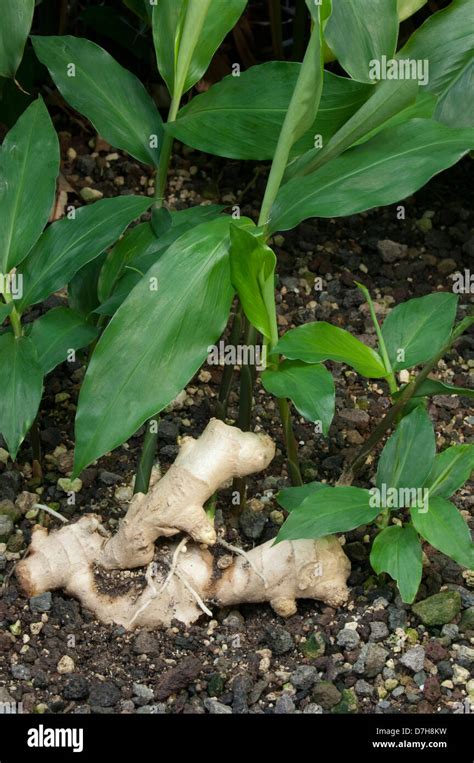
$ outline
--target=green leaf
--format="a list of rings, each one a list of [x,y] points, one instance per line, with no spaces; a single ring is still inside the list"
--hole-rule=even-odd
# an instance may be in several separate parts
[[[179,111],[176,121],[167,123],[164,129],[183,143],[205,152],[229,158],[263,160],[273,158],[279,135],[302,64],[294,62],[273,61],[251,67],[237,76],[229,75],[203,93],[195,97]],[[369,86],[324,71],[324,84],[318,112],[312,125],[292,148],[290,156],[295,156],[313,147],[316,134],[320,135],[324,144],[364,102],[373,89]]]
[[[11,458],[15,460],[19,447],[30,428],[36,416],[42,396],[43,376],[37,357],[34,345],[28,337],[15,338],[11,332],[0,335],[0,388],[3,392],[0,396],[0,430],[6,442]]]
[[[398,34],[398,25],[397,0],[365,0],[361,2],[354,0],[332,0],[332,13],[325,27],[325,38],[328,45],[336,55],[341,65],[354,79],[364,82],[372,82],[370,61],[379,60],[385,55],[389,60],[395,54]]]
[[[443,395],[458,395],[470,398],[474,398],[474,389],[455,386],[433,379],[428,378],[420,385],[416,391],[416,397]]]
[[[317,491],[327,487],[325,483],[314,481],[304,485],[290,488],[285,488],[279,491],[276,496],[278,502],[286,511],[290,512],[299,507],[306,498]]]
[[[162,253],[183,234],[205,221],[216,218],[225,207],[221,205],[202,205],[178,211],[171,211],[171,226],[166,233],[157,238],[150,223],[142,223],[127,231],[108,254],[100,275],[98,292],[100,300],[103,304],[96,312],[100,314],[112,315],[141,278],[140,273],[146,273]]]
[[[153,207],[150,224],[157,239],[166,234],[172,226],[172,216],[169,210],[163,207]]]
[[[472,26],[468,21],[472,13],[472,0],[453,0],[448,7],[430,16],[414,33],[407,42],[398,52],[396,57],[400,59],[429,60],[429,78],[426,86],[428,90],[442,96],[450,87],[469,63],[472,58],[472,52],[474,36]]]
[[[278,370],[266,370],[262,375],[262,382],[266,390],[278,398],[289,398],[302,416],[313,423],[320,422],[323,435],[327,434],[334,415],[335,405],[335,389],[332,374],[321,364],[310,364],[299,361],[291,361],[287,360],[280,364]]]
[[[124,150],[146,164],[158,165],[163,131],[161,118],[153,101],[138,78],[123,67],[101,47],[88,40],[71,36],[48,37],[32,36],[35,51],[39,59],[49,70],[56,85],[68,103],[89,119],[99,134],[114,146]]]
[[[79,349],[88,345],[97,337],[99,332],[97,328],[86,321],[81,315],[66,307],[59,307],[49,311],[34,322],[31,330],[30,337],[37,351],[37,359],[42,371],[45,375],[66,359],[70,351]]]
[[[470,477],[474,468],[474,445],[455,445],[448,448],[441,453],[436,455],[432,468],[425,483],[425,487],[429,489],[430,497],[439,496],[443,498],[448,498],[458,490]]]
[[[32,22],[35,4],[35,0],[0,0],[0,77],[7,77],[14,78],[22,58],[25,45]]]
[[[0,272],[5,273],[22,261],[36,242],[48,220],[54,200],[56,187],[56,179],[59,169],[59,147],[58,140],[47,110],[40,97],[29,106],[6,136],[0,151]]]
[[[245,315],[255,328],[269,340],[277,338],[276,320],[274,302],[274,275],[276,263],[276,256],[270,248],[252,232],[231,224],[230,229],[231,242],[230,255],[231,281],[239,296]]]
[[[0,303],[0,327],[13,309],[13,303],[11,302],[7,304]]]
[[[411,16],[422,7],[426,4],[427,0],[397,0],[397,9],[399,21],[403,21]]]
[[[329,534],[348,531],[373,521],[380,512],[378,507],[371,506],[369,491],[355,487],[324,487],[308,496],[300,505],[292,511],[282,527],[277,537],[277,543],[284,540],[311,539],[316,539]]]
[[[393,203],[413,193],[422,186],[435,174],[457,162],[474,144],[473,130],[453,130],[435,121],[423,119],[413,119],[403,124],[385,129],[368,141],[345,152],[340,156],[317,171],[302,178],[294,178],[283,185],[278,194],[271,213],[270,232],[291,229],[304,219],[315,216],[324,217],[348,216],[375,207]]]
[[[145,197],[131,196],[121,196],[113,198],[101,200],[92,205],[76,210],[74,219],[65,218],[53,224],[44,232],[24,263],[22,270],[25,287],[24,294],[17,308],[22,311],[28,306],[40,301],[69,282],[77,271],[116,241],[127,225],[142,214],[150,206],[151,200]]]
[[[351,146],[374,132],[375,128],[383,126],[390,119],[416,100],[418,92],[418,83],[412,80],[386,80],[377,84],[373,89],[373,93],[341,128],[320,149],[314,148],[302,155],[290,165],[285,176],[288,179],[297,176],[307,175],[336,157]]]
[[[153,36],[158,68],[167,85],[170,94],[178,98],[192,87],[205,73],[216,51],[227,33],[231,31],[246,6],[246,0],[201,0],[197,3],[186,0],[161,0],[153,9]]]
[[[401,527],[397,525],[384,528],[377,536],[373,543],[370,558],[371,565],[377,574],[384,572],[388,573],[398,584],[402,600],[406,603],[412,603],[416,596],[422,577],[422,548],[417,534],[411,526]]]
[[[449,87],[440,97],[434,114],[434,118],[447,125],[453,127],[474,127],[474,61],[470,60],[460,71],[457,76],[451,83]]]
[[[411,518],[416,529],[428,543],[460,564],[470,569],[474,569],[474,549],[469,528],[458,510],[452,503],[439,496],[430,498],[427,512],[415,508],[411,508]]]
[[[436,451],[434,429],[428,414],[422,406],[419,406],[401,420],[395,431],[388,439],[383,449],[379,460],[376,478],[377,489],[389,488],[404,489],[417,489],[423,486],[433,464]],[[400,500],[399,505],[406,505],[410,503],[411,495],[406,501]]]
[[[76,420],[76,438],[75,475],[95,459],[119,445],[136,432],[143,422],[167,406],[190,380],[207,356],[208,347],[215,344],[226,324],[233,295],[228,254],[230,217],[224,217],[198,226],[181,236],[158,260],[136,286],[118,310],[99,341],[92,356],[81,391]],[[124,348],[128,359],[124,365]]]
[[[352,367],[359,373],[367,377],[380,378],[386,376],[386,370],[382,360],[376,352],[351,335],[348,331],[332,325],[326,322],[321,321],[305,324],[289,331],[281,338],[274,350],[292,360],[301,360],[307,363],[316,363],[327,360],[346,363]]]
[[[452,293],[444,292],[436,292],[420,298],[415,298],[398,305],[389,313],[382,326],[382,333],[393,369],[398,370],[409,368],[434,358],[442,349],[449,339],[455,319],[458,297]]]
[[[85,318],[89,318],[99,305],[98,290],[99,277],[107,256],[107,252],[104,252],[77,271],[69,283],[67,288],[68,294],[68,303],[72,310],[76,311]]]

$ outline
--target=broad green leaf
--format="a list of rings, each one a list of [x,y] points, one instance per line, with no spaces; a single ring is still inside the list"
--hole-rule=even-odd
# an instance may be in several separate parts
[[[436,455],[432,468],[425,483],[425,487],[430,491],[430,499],[435,496],[439,496],[443,498],[448,498],[456,492],[470,477],[474,469],[474,445],[454,445]]]
[[[434,118],[452,127],[474,127],[474,61],[470,60],[458,74],[456,78],[451,82],[450,86],[440,97],[434,114]]]
[[[225,207],[221,205],[204,205],[171,212],[171,226],[167,232],[157,239],[150,222],[142,223],[127,231],[108,254],[100,275],[98,292],[100,300],[103,304],[96,312],[107,315],[112,315],[139,280],[169,246],[187,231],[207,220],[215,219]]]
[[[449,339],[455,319],[458,297],[452,293],[446,292],[436,292],[420,298],[415,298],[398,305],[389,313],[382,326],[382,333],[391,363],[394,370],[402,370],[425,362],[435,357],[442,349]]]
[[[19,447],[34,421],[41,401],[43,382],[43,374],[37,359],[36,349],[30,338],[26,337],[15,338],[11,332],[0,335],[0,431],[6,442],[11,458],[15,460]]]
[[[6,318],[7,318],[11,311],[13,307],[13,303],[6,304],[0,303],[0,327]]]
[[[446,8],[430,16],[414,33],[396,55],[397,59],[427,60],[429,64],[429,78],[426,86],[429,91],[441,95],[446,92],[472,58],[472,54],[474,43],[474,28],[472,22],[472,0],[454,0]]]
[[[397,58],[429,62],[429,74],[426,88],[440,97],[435,114],[435,118],[453,127],[474,127],[473,65],[474,27],[472,20],[472,0],[453,0],[448,7],[429,17],[419,29],[418,28],[398,53]]]
[[[397,525],[384,528],[374,540],[370,556],[370,561],[374,571],[378,574],[386,572],[397,582],[401,597],[405,603],[412,603],[416,596],[422,577],[422,548],[416,531],[410,526],[401,527]]]
[[[274,301],[274,288],[275,284],[274,275],[276,263],[276,257],[273,251],[260,239],[253,232],[231,224],[230,229],[231,242],[230,257],[231,281],[237,292],[245,314],[254,327],[270,341],[274,342],[278,337]]]
[[[24,280],[24,295],[17,308],[22,311],[28,306],[40,301],[69,282],[76,272],[116,241],[128,224],[141,215],[150,206],[151,200],[145,197],[131,196],[121,196],[113,198],[101,200],[92,205],[77,210],[73,219],[65,218],[53,224],[44,232],[24,263],[22,269]]]
[[[427,512],[415,508],[411,508],[411,516],[413,524],[422,537],[435,548],[469,569],[474,569],[474,549],[469,528],[458,510],[451,502],[440,496],[430,498]]]
[[[47,110],[40,97],[29,106],[6,136],[0,151],[0,272],[5,273],[22,261],[36,242],[48,220],[54,200],[56,187],[56,179],[59,169],[59,147],[58,140]]]
[[[270,232],[291,229],[304,219],[315,216],[324,217],[334,217],[351,215],[375,207],[393,203],[413,193],[422,186],[435,174],[457,162],[474,144],[473,130],[454,130],[434,121],[425,119],[413,119],[403,124],[383,130],[370,140],[345,152],[340,156],[317,171],[302,178],[293,178],[280,189],[271,213]]]
[[[262,382],[266,390],[278,398],[289,398],[302,416],[313,423],[320,422],[322,434],[327,434],[334,415],[335,403],[335,390],[333,376],[321,363],[313,364],[289,360],[282,362],[277,371],[267,370],[262,374]]]
[[[167,85],[170,94],[178,98],[187,91],[205,74],[214,54],[227,33],[231,31],[246,6],[246,0],[201,0],[197,3],[186,0],[160,0],[153,9],[153,36],[158,68]]]
[[[152,210],[151,219],[150,223],[153,229],[154,234],[158,239],[166,234],[172,226],[172,216],[169,210],[164,207],[154,207]]]
[[[122,66],[102,48],[89,40],[72,36],[46,37],[34,36],[32,40],[38,58],[49,70],[56,85],[68,103],[89,119],[99,134],[114,146],[124,150],[146,164],[158,165],[163,131],[161,117],[153,101],[138,78]]]
[[[23,56],[23,52],[32,22],[35,4],[35,0],[0,0],[0,77],[7,77],[14,78]]]
[[[205,152],[230,158],[263,160],[273,158],[279,135],[301,67],[300,63],[292,62],[272,61],[249,68],[237,77],[230,75],[211,87],[208,91],[195,97],[179,111],[176,121],[167,123],[165,130],[184,143]],[[371,86],[324,72],[324,83],[319,108],[315,120],[308,130],[293,146],[290,155],[298,155],[314,146],[315,135],[320,135],[324,144],[364,102],[372,90]]]
[[[448,384],[435,379],[428,378],[420,385],[415,393],[417,397],[443,395],[457,395],[465,397],[474,398],[474,389],[460,387]]]
[[[156,414],[172,401],[191,379],[207,356],[209,346],[215,345],[226,324],[233,295],[228,254],[230,217],[223,217],[196,227],[179,238],[159,259],[135,287],[117,311],[101,337],[92,356],[81,391],[76,420],[76,440],[75,475],[95,459],[119,445],[133,435],[145,420]]]
[[[422,406],[418,406],[409,414],[404,417],[397,426],[395,431],[388,439],[383,449],[379,460],[376,478],[377,489],[390,488],[414,490],[422,487],[433,465],[436,447],[433,425],[427,412]],[[409,505],[415,496],[407,495],[405,501],[401,495],[397,506]]]
[[[317,491],[327,487],[325,483],[314,481],[304,485],[290,488],[285,488],[279,491],[276,496],[278,502],[286,511],[290,512],[299,507],[306,498]]]
[[[373,82],[371,75],[371,62],[375,60],[380,61],[383,55],[390,59],[395,52],[398,34],[398,25],[397,0],[363,0],[332,0],[332,13],[325,27],[325,40],[335,54],[341,65],[353,79],[364,82]]]
[[[317,363],[327,360],[346,363],[352,367],[359,373],[367,377],[380,378],[386,376],[386,370],[382,360],[376,352],[354,337],[347,331],[326,322],[321,321],[305,324],[289,331],[279,340],[276,351],[292,360],[299,360],[309,363]]]
[[[59,307],[51,310],[34,322],[29,336],[36,349],[38,362],[45,375],[66,359],[70,351],[79,349],[88,345],[96,338],[99,332],[97,328],[86,321],[81,315],[66,307]]]
[[[382,126],[403,109],[416,100],[418,89],[418,84],[412,80],[395,81],[391,80],[385,80],[377,84],[373,89],[373,94],[345,124],[319,149],[314,148],[302,155],[291,164],[284,176],[288,179],[295,176],[307,175],[341,154],[345,150],[371,133],[378,127]]]
[[[300,506],[291,511],[290,515],[283,525],[277,537],[277,543],[283,540],[316,539],[333,533],[346,532],[362,525],[372,522],[381,511],[378,507],[371,506],[371,497],[369,491],[355,487],[325,487],[311,494],[302,502]]]

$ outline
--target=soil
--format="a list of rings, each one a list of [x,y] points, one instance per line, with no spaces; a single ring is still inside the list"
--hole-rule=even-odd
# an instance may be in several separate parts
[[[73,420],[84,367],[82,360],[63,364],[48,376],[39,421],[45,470],[43,483],[33,477],[31,445],[26,440],[15,466],[4,459],[0,462],[0,500],[15,501],[21,515],[7,544],[0,547],[0,701],[20,701],[24,712],[79,713],[350,713],[468,713],[473,632],[466,625],[466,611],[474,606],[473,578],[451,560],[427,547],[419,601],[442,590],[458,590],[463,608],[443,626],[425,627],[409,606],[402,603],[391,579],[375,576],[368,561],[371,529],[363,527],[345,537],[346,550],[352,561],[349,605],[338,610],[313,602],[300,601],[297,615],[283,621],[266,605],[218,611],[189,628],[177,624],[162,632],[133,631],[99,623],[75,601],[54,592],[29,601],[17,587],[12,568],[26,550],[35,521],[55,528],[60,522],[42,511],[33,517],[27,493],[35,493],[70,520],[90,511],[101,514],[108,529],[114,530],[127,509],[144,428],[128,442],[84,471],[74,505],[56,482],[70,473],[73,444]],[[438,290],[452,290],[454,272],[470,268],[474,251],[472,203],[458,189],[468,188],[469,158],[432,180],[422,191],[398,205],[342,219],[309,221],[273,240],[278,257],[278,322],[281,330],[317,319],[343,326],[373,346],[374,334],[364,301],[353,281],[362,280],[373,293],[381,320],[395,303]],[[330,365],[337,387],[336,415],[327,438],[315,432],[313,426],[295,416],[295,426],[304,478],[336,482],[345,460],[362,442],[390,404],[384,384],[362,379],[344,366]],[[175,153],[168,205],[176,209],[208,201],[240,205],[242,214],[256,217],[266,175],[259,165],[219,160],[181,148]],[[279,450],[267,472],[249,480],[249,503],[238,528],[230,525],[228,492],[220,493],[216,521],[227,526],[226,540],[246,548],[275,536],[284,517],[274,494],[289,483],[279,419],[274,401],[258,383],[255,395],[254,426],[273,435]],[[86,185],[107,196],[119,193],[152,193],[152,181],[147,169],[76,127],[74,133],[61,131],[64,181],[60,203],[81,203],[79,193]],[[177,453],[177,436],[200,434],[213,412],[222,369],[205,365],[188,387],[182,405],[162,417],[158,449],[159,468],[165,472]],[[436,429],[438,451],[452,444],[473,442],[474,418],[467,398],[437,396],[428,407]],[[438,367],[439,379],[469,387],[474,365],[474,335],[464,336]],[[144,583],[144,570],[96,575],[102,589],[117,594],[133,585],[138,594]],[[467,485],[453,499],[472,527],[474,500]],[[31,311],[30,319],[66,300],[63,292]],[[229,419],[237,418],[238,373],[230,400]],[[473,295],[461,294],[458,319],[465,315]],[[357,484],[370,487],[374,467],[370,465]],[[57,121],[59,131],[66,123],[63,114]]]

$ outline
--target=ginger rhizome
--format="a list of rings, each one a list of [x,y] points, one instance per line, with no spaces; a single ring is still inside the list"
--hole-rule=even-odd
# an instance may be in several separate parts
[[[275,545],[271,540],[243,554],[236,554],[231,565],[222,571],[216,564],[212,548],[218,540],[215,530],[204,509],[205,502],[228,480],[264,470],[273,458],[275,447],[269,436],[242,431],[213,418],[199,439],[183,438],[178,456],[163,478],[154,483],[147,494],[136,494],[116,534],[110,535],[101,524],[100,516],[90,514],[51,533],[38,524],[34,529],[28,556],[17,565],[16,573],[22,587],[30,596],[49,590],[63,589],[104,622],[120,624],[127,628],[168,626],[174,618],[189,625],[204,612],[209,613],[208,604],[222,606],[268,601],[279,615],[288,616],[296,612],[296,598],[319,599],[333,606],[344,604],[348,595],[346,582],[351,566],[337,538],[332,536],[316,540],[285,541]],[[112,589],[105,591],[99,583],[100,571],[130,570],[146,567],[144,585],[138,592],[133,583],[125,594]],[[184,533],[180,542],[155,541]]]

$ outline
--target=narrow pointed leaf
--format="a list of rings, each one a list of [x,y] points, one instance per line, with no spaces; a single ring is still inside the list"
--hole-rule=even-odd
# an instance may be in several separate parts
[[[5,273],[24,259],[39,237],[48,220],[53,205],[59,168],[59,146],[57,136],[46,108],[40,97],[29,106],[6,136],[0,151],[0,272]]]
[[[454,445],[436,455],[432,468],[425,483],[425,487],[429,489],[430,497],[439,496],[443,498],[448,498],[456,492],[470,477],[474,469],[474,445]]]
[[[469,569],[474,569],[474,547],[469,529],[457,508],[449,501],[438,495],[429,499],[428,511],[421,511],[416,508],[411,508],[411,518],[416,529],[425,540],[435,548]]]
[[[346,363],[364,376],[378,378],[386,376],[386,370],[382,360],[377,353],[345,330],[328,323],[321,321],[306,324],[290,330],[280,339],[276,347],[276,351],[292,360],[299,360],[309,363],[316,363],[327,360]]]
[[[299,507],[295,508],[283,525],[277,537],[277,542],[284,540],[295,540],[303,538],[316,539],[334,533],[345,532],[373,521],[380,512],[378,507],[371,506],[370,495],[369,491],[355,487],[324,487],[308,496]]]
[[[391,118],[416,100],[418,92],[418,83],[412,80],[395,81],[391,80],[386,80],[377,84],[373,89],[373,93],[350,119],[319,149],[313,148],[295,160],[288,169],[285,177],[289,179],[295,176],[307,175],[336,157],[369,134],[374,132],[375,128],[383,126]]]
[[[231,240],[230,255],[231,278],[233,285],[237,292],[246,316],[253,326],[269,340],[277,333],[274,303],[274,275],[276,263],[276,257],[273,251],[261,240],[255,236],[253,232],[231,224],[230,229]]]
[[[389,60],[395,52],[398,34],[398,25],[397,0],[366,0],[362,2],[355,0],[332,0],[332,12],[325,28],[325,40],[338,59],[340,64],[354,79],[364,82],[374,81],[370,74],[370,61],[379,60],[385,55]]]
[[[455,294],[447,292],[436,292],[420,298],[415,298],[398,305],[389,313],[382,326],[382,333],[393,369],[398,370],[409,368],[427,361],[436,356],[449,339],[455,319],[458,299]]]
[[[428,378],[419,386],[416,392],[416,397],[443,395],[457,395],[470,398],[474,398],[474,388],[466,388],[448,384],[438,380]]]
[[[7,77],[14,78],[23,56],[23,52],[28,36],[34,12],[35,0],[0,0],[0,77]]]
[[[124,150],[146,164],[158,165],[163,130],[161,117],[153,101],[138,78],[122,66],[101,47],[86,39],[70,36],[50,37],[34,36],[32,40],[38,58],[49,70],[56,85],[68,103],[89,119],[99,134],[114,146]]]
[[[396,488],[417,489],[422,487],[433,465],[435,454],[435,438],[433,426],[428,414],[422,406],[418,406],[409,414],[404,417],[386,443],[381,454],[378,465],[376,481],[378,489],[389,488]]]
[[[457,162],[474,144],[474,134],[472,130],[453,130],[435,121],[424,119],[413,119],[403,124],[385,129],[368,141],[345,152],[340,156],[317,171],[302,178],[294,178],[281,187],[271,213],[270,232],[291,229],[304,219],[311,217],[334,217],[350,215],[375,207],[393,203],[410,195],[423,185],[435,174]]]
[[[95,459],[119,445],[136,432],[146,419],[162,410],[186,385],[206,358],[209,346],[214,345],[226,325],[233,295],[228,254],[230,217],[224,217],[198,226],[181,236],[159,259],[135,287],[116,313],[104,332],[93,353],[81,391],[76,420],[76,446],[75,469],[76,474]]]
[[[34,322],[29,336],[36,349],[38,362],[45,375],[66,359],[70,351],[79,349],[88,345],[97,337],[99,332],[97,328],[86,321],[81,315],[66,307],[59,307],[49,311]]]
[[[12,461],[16,458],[19,447],[34,421],[41,401],[43,382],[43,374],[37,359],[36,349],[30,338],[26,337],[15,338],[11,332],[0,335],[0,431],[6,442]]]
[[[335,388],[332,374],[320,363],[310,364],[299,361],[288,361],[280,363],[278,370],[266,370],[262,375],[262,382],[266,390],[278,398],[289,398],[295,407],[302,416],[313,423],[320,422],[322,434],[327,434],[334,415],[335,405]]]
[[[227,33],[231,31],[246,6],[246,0],[199,0],[199,3],[190,3],[186,0],[160,0],[153,9],[152,23],[154,43],[158,68],[172,95],[185,93],[204,75],[216,51]]]
[[[150,206],[151,200],[145,197],[131,196],[121,196],[113,198],[101,200],[92,205],[78,209],[73,219],[65,218],[51,225],[41,237],[25,261],[21,269],[24,279],[24,293],[18,307],[22,312],[27,306],[40,301],[68,283],[76,272],[116,241],[128,224],[141,215]]]
[[[402,600],[406,603],[412,603],[416,596],[422,577],[422,548],[416,531],[410,526],[400,527],[399,525],[387,527],[380,532],[374,540],[370,556],[371,565],[377,574],[384,572],[388,573],[398,584]]]

